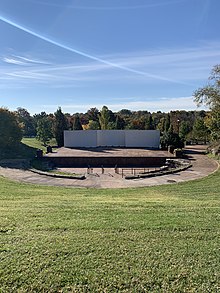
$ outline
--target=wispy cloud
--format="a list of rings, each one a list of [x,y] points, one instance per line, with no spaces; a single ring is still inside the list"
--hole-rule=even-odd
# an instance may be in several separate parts
[[[194,85],[199,80],[207,79],[210,71],[213,65],[217,64],[220,59],[220,43],[201,44],[197,46],[188,48],[179,48],[163,49],[151,51],[146,51],[121,54],[116,54],[109,56],[102,56],[102,58],[107,58],[112,63],[116,63],[121,67],[133,67],[137,71],[149,71],[152,73],[147,76],[139,75],[134,72],[122,71],[105,63],[101,63],[97,61],[86,61],[76,64],[60,64],[52,65],[51,60],[41,61],[36,58],[29,56],[29,58],[17,55],[4,58],[4,62],[13,64],[18,67],[8,67],[0,68],[0,76],[9,76],[17,80],[29,80],[46,83],[52,87],[65,87],[69,85],[74,87],[86,82],[106,82],[118,84],[122,84],[128,82],[134,84],[165,84],[171,81],[185,85]]]
[[[122,109],[129,109],[134,111],[143,110],[147,110],[152,112],[157,111],[167,112],[178,109],[191,110],[196,110],[197,108],[193,100],[193,96],[187,97],[181,97],[169,98],[163,97],[156,100],[148,100],[147,98],[143,99],[135,98],[131,98],[126,101],[124,100],[123,103],[111,103],[105,102],[105,105],[111,110],[116,112]],[[95,107],[101,109],[104,103],[89,103],[85,104],[67,103],[62,103],[62,110],[69,113],[82,112],[82,113],[86,112],[89,108]],[[42,107],[49,112],[54,111],[60,106],[58,105],[50,105],[46,104]],[[89,100],[84,98],[81,100]]]
[[[152,73],[148,71],[144,71],[132,68],[112,62],[108,60],[98,57],[93,54],[87,53],[85,52],[66,45],[60,42],[56,41],[51,38],[47,37],[42,34],[38,33],[33,30],[13,21],[0,15],[0,20],[10,25],[39,39],[63,49],[81,56],[86,58],[109,66],[110,67],[121,70],[122,71],[131,73],[145,77],[147,80],[148,78],[165,81],[173,83],[181,83],[181,82],[175,79],[168,78],[168,77]]]
[[[9,64],[25,66],[33,65],[48,65],[52,64],[41,60],[40,60],[29,58],[22,56],[16,55],[12,55],[10,56],[4,57],[3,56],[2,61]]]
[[[49,63],[49,62],[37,59],[27,58],[27,57],[15,55],[15,56],[18,60],[22,60],[27,63],[30,64],[28,63],[35,64],[40,64],[47,65],[51,65],[51,63]]]
[[[26,63],[20,60],[10,57],[5,57],[1,60],[4,62],[9,63],[7,64],[22,65],[26,65]]]
[[[152,8],[160,6],[164,6],[178,4],[182,2],[190,1],[188,0],[159,0],[161,1],[150,0],[148,3],[136,5],[129,5],[129,3],[125,3],[124,5],[120,5],[120,4],[110,6],[106,5],[106,3],[103,5],[99,5],[99,6],[94,4],[93,6],[84,5],[80,5],[64,3],[49,2],[45,1],[35,0],[28,0],[33,3],[48,6],[59,7],[71,9],[86,10],[132,10],[148,8]]]

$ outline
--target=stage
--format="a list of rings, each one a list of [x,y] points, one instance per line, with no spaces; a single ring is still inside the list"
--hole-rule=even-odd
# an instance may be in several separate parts
[[[173,158],[173,156],[170,152],[155,149],[137,148],[113,148],[109,147],[87,148],[68,148],[62,147],[62,148],[55,150],[51,153],[44,155],[42,159],[52,162],[55,166],[60,167],[78,167],[82,168],[95,167],[136,167],[156,167],[164,165],[167,158]]]

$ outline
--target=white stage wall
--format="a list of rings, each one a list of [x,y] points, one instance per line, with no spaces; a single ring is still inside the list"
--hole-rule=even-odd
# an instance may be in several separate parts
[[[124,147],[125,145],[125,139],[124,130],[98,130],[97,133],[97,146],[111,146],[116,147],[116,146],[120,147]]]
[[[95,130],[76,130],[74,131],[64,131],[64,146],[67,147],[97,147],[97,131]]]
[[[64,146],[67,147],[97,147],[101,146],[126,147],[134,147],[155,148],[159,148],[160,142],[160,130],[74,130],[72,131],[64,131]]]
[[[160,142],[160,131],[158,130],[127,130],[129,131],[125,131],[125,146],[128,147],[144,147],[155,148],[159,148]]]

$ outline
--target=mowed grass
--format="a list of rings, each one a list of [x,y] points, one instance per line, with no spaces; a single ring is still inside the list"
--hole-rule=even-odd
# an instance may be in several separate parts
[[[35,149],[42,149],[45,153],[46,151],[46,147],[38,140],[34,137],[30,138],[26,137],[22,139],[22,142],[23,144]],[[55,146],[57,145],[56,141],[54,138],[52,139],[48,142],[48,145]]]
[[[0,178],[0,235],[1,239],[0,258],[0,292],[220,292],[220,173],[219,171],[204,179],[186,183],[155,187],[134,189],[103,190],[89,189],[76,189],[40,186],[16,183]]]

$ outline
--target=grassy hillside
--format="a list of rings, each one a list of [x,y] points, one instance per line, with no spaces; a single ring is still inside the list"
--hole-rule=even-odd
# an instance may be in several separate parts
[[[36,154],[37,149],[42,149],[45,153],[46,151],[46,147],[41,144],[43,143],[39,142],[36,138],[23,138],[20,144],[7,149],[1,149],[1,145],[0,148],[0,160],[3,159],[26,159],[33,158]],[[55,139],[52,139],[49,143],[50,145],[55,146],[56,146],[56,142]]]
[[[37,149],[41,149],[45,152],[46,151],[46,147],[38,140],[35,138],[23,138],[22,141],[22,143],[30,147]],[[56,146],[56,141],[55,139],[51,139],[49,143],[48,144],[48,145],[55,146]]]
[[[0,258],[0,292],[219,292],[220,288],[220,172],[216,172],[207,178],[187,183],[148,188],[107,190],[58,188],[15,183],[0,177],[0,235],[1,239]]]

